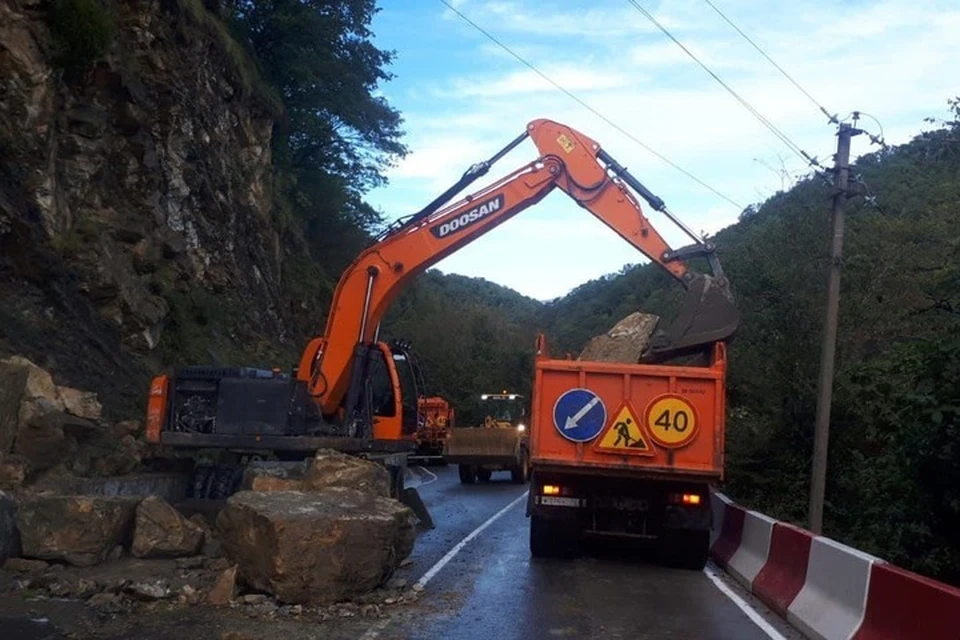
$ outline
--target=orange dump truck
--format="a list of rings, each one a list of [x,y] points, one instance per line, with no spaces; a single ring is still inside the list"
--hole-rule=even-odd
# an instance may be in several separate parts
[[[717,342],[708,349],[705,366],[680,366],[669,364],[623,364],[549,359],[542,336],[538,339],[530,437],[532,474],[527,510],[530,521],[530,550],[534,556],[572,555],[583,537],[620,537],[650,540],[657,544],[662,558],[672,565],[701,570],[707,559],[711,521],[708,486],[723,477],[725,406],[725,343]]]

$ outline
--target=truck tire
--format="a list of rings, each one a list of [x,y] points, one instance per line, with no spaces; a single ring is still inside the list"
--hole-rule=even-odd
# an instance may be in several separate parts
[[[526,484],[529,480],[529,455],[526,449],[522,449],[520,465],[511,469],[511,479],[514,484]]]
[[[530,550],[532,556],[544,558],[553,557],[570,558],[577,555],[579,543],[579,531],[575,521],[566,521],[550,520],[534,515],[530,517]]]
[[[459,479],[462,484],[473,484],[476,479],[476,468],[470,465],[458,465]]]
[[[488,469],[478,468],[476,472],[477,479],[481,482],[485,483],[490,482],[492,475],[492,470]]]
[[[669,567],[700,571],[705,567],[709,554],[709,531],[680,530],[668,531],[661,539],[661,548],[663,560]]]
[[[556,552],[554,541],[550,534],[549,527],[549,522],[537,516],[531,516],[530,521],[530,532],[529,543],[531,555],[535,557],[553,557]]]

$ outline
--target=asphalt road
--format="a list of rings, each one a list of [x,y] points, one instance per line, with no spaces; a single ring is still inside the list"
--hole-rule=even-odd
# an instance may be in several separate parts
[[[521,499],[467,543],[445,564],[428,579],[415,614],[373,626],[364,639],[404,640],[445,638],[472,639],[548,638],[715,639],[768,639],[779,632],[786,638],[800,637],[753,600],[754,614],[774,627],[773,635],[765,631],[703,572],[660,567],[647,549],[633,545],[590,545],[583,556],[574,560],[533,559],[528,549],[528,520],[524,514],[525,499]],[[475,529],[525,493],[528,487],[510,484],[506,473],[496,473],[491,484],[459,485],[455,466],[431,470],[438,478],[419,489],[438,526],[418,539],[415,563],[404,572],[414,582]],[[749,605],[753,599],[736,587],[731,588]]]

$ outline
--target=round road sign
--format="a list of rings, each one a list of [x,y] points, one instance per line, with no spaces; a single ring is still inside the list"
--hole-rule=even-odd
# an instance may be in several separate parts
[[[657,444],[667,448],[678,448],[689,444],[697,434],[699,425],[696,411],[692,404],[681,396],[672,394],[664,394],[653,399],[649,404],[645,412],[645,422],[651,436]]]

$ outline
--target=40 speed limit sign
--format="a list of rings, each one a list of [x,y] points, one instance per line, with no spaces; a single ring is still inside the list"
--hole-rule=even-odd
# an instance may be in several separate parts
[[[645,412],[645,423],[651,436],[656,443],[667,448],[678,448],[689,444],[695,437],[699,428],[697,412],[691,403],[681,396],[673,394],[665,394],[655,398],[649,403]]]

